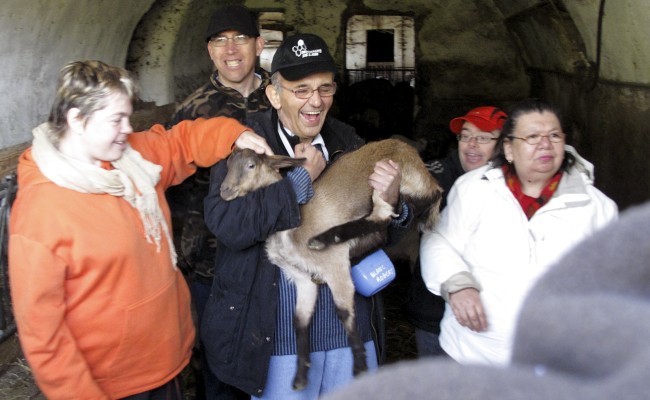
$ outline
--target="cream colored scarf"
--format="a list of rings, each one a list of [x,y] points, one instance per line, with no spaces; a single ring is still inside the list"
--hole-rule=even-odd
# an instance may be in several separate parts
[[[170,249],[172,264],[176,270],[177,257],[169,229],[159,204],[155,186],[159,180],[162,167],[144,159],[139,152],[128,145],[121,158],[111,163],[116,169],[107,170],[94,165],[76,160],[63,154],[53,145],[49,132],[49,123],[44,123],[33,130],[32,155],[41,172],[49,179],[58,185],[82,193],[105,194],[122,197],[132,206],[138,210],[144,226],[145,237],[149,243],[155,243],[159,253],[161,240],[161,230],[165,235]]]

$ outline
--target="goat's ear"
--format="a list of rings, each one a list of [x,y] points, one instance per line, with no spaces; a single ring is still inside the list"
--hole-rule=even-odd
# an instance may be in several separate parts
[[[302,165],[306,159],[304,158],[292,158],[287,156],[277,155],[267,156],[269,166],[275,170],[279,170],[283,168],[293,167]]]

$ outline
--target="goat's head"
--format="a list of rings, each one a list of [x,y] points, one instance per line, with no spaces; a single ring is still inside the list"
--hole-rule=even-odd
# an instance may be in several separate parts
[[[292,167],[300,165],[304,162],[305,158],[293,158],[286,156],[275,155],[271,156],[256,153],[252,150],[248,149],[235,149],[228,159],[227,164],[228,171],[220,187],[220,195],[224,200],[229,201],[245,195],[250,192],[278,181],[282,178],[279,172],[280,168]]]

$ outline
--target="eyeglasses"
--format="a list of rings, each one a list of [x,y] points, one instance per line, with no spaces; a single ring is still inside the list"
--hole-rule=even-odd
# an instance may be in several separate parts
[[[241,34],[231,37],[221,36],[215,37],[210,40],[210,44],[214,47],[222,47],[226,46],[229,40],[232,40],[235,45],[243,45],[249,43],[251,37],[247,35]]]
[[[494,138],[490,136],[485,135],[477,136],[472,136],[465,134],[461,134],[457,136],[457,140],[461,142],[471,142],[472,138],[476,140],[478,144],[487,144],[494,140],[499,140],[496,138]]]
[[[512,139],[517,139],[525,141],[528,145],[536,145],[540,143],[543,138],[548,138],[549,141],[555,143],[560,143],[564,141],[565,137],[564,133],[552,133],[548,135],[533,134],[526,137],[525,138],[513,136],[508,137]]]
[[[312,97],[314,92],[318,91],[320,97],[329,97],[333,96],[336,92],[337,87],[335,82],[319,86],[317,89],[302,88],[293,89],[282,86],[282,88],[292,92],[297,98],[302,99],[308,99]]]

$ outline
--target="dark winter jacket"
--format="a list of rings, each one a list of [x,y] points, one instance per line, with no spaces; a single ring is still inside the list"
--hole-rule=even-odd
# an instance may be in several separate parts
[[[414,268],[407,292],[407,298],[404,308],[407,318],[414,326],[420,329],[435,333],[440,333],[440,322],[444,314],[445,308],[445,301],[439,296],[435,295],[428,290],[422,278],[420,270],[419,258]],[[450,155],[443,159],[426,163],[427,168],[436,179],[443,190],[441,206],[441,211],[446,205],[446,201],[447,195],[457,178],[465,173],[460,162],[457,150],[453,151]]]
[[[206,348],[207,360],[211,369],[221,381],[239,388],[252,395],[261,395],[266,381],[270,359],[274,348],[274,336],[279,296],[278,287],[281,271],[268,260],[264,248],[265,239],[274,232],[298,227],[300,220],[300,211],[293,188],[288,178],[229,202],[224,202],[219,195],[219,187],[226,174],[226,162],[214,166],[211,173],[210,192],[205,202],[206,224],[215,234],[219,241],[211,296],[206,307],[205,316],[202,322],[201,335]],[[332,118],[328,118],[321,132],[330,157],[359,147],[363,142],[355,133],[353,128]],[[265,138],[276,154],[287,154],[277,132],[277,128],[271,121],[272,111],[250,117],[249,126]],[[359,312],[359,327],[363,336],[369,335],[370,322],[368,312]],[[357,295],[357,309],[367,309],[370,300]]]

